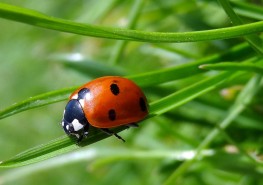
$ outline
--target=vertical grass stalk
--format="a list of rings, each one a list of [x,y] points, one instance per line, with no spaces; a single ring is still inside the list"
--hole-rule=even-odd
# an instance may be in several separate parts
[[[136,23],[139,17],[144,4],[145,0],[136,0],[131,10],[130,14],[128,18],[128,22],[127,27],[129,29],[134,29],[136,25]],[[116,43],[113,49],[111,57],[109,61],[111,64],[115,64],[118,63],[124,50],[127,43],[127,41],[122,40],[120,41],[116,41]]]
[[[219,135],[221,129],[223,130],[229,126],[232,122],[246,107],[252,100],[254,96],[262,85],[263,83],[262,76],[260,75],[256,75],[255,77],[251,79],[240,93],[236,100],[234,104],[229,110],[229,112],[225,119],[217,126],[213,129],[210,133],[202,142],[198,147],[196,150],[196,153],[194,157],[190,160],[185,162],[175,170],[170,177],[165,181],[164,185],[170,185],[175,184],[176,181],[181,177],[182,177],[189,167],[195,162],[196,162],[199,157],[201,152],[211,144],[211,143],[215,138],[215,137]],[[219,127],[220,129],[217,128]]]
[[[235,13],[228,0],[218,0],[218,1],[222,6],[226,13],[229,17],[233,24],[234,25],[236,26],[244,24],[243,23],[243,22],[237,14]],[[243,37],[247,40],[247,41],[252,47],[255,51],[256,51],[261,55],[263,55],[262,42],[261,38],[258,35],[254,34],[252,35],[248,35]]]

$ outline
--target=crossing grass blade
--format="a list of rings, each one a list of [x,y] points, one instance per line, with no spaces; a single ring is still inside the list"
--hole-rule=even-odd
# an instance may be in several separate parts
[[[6,118],[7,117],[21,112],[24,111],[39,107],[43,106],[57,102],[62,101],[67,99],[70,92],[71,92],[78,87],[70,87],[70,88],[53,91],[39,95],[29,98],[21,102],[17,103],[14,104],[7,108],[0,111],[0,119]]]

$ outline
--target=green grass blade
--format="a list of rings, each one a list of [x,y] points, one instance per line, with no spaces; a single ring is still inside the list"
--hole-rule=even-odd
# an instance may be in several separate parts
[[[68,98],[70,92],[71,92],[78,87],[72,87],[70,88],[53,91],[36,96],[30,98],[18,103],[14,104],[11,106],[7,108],[0,111],[0,119],[19,113],[23,111],[28,110],[46,105],[65,100]]]
[[[17,167],[26,165],[34,163],[48,159],[70,151],[75,150],[83,146],[89,145],[93,143],[109,137],[110,136],[101,131],[97,129],[90,128],[89,133],[89,137],[82,142],[81,145],[76,145],[76,141],[67,136],[66,135],[53,140],[48,143],[37,146],[27,150],[7,160],[0,162],[0,167]],[[125,127],[120,127],[114,130],[117,132],[121,131],[127,128]]]
[[[200,81],[193,85],[183,89],[168,96],[162,99],[151,104],[151,114],[155,115],[159,115],[172,109],[186,103],[187,102],[205,93],[214,89],[227,80],[233,73],[227,72],[225,72],[210,78]]]
[[[82,35],[104,38],[136,41],[147,42],[190,42],[212,40],[225,39],[238,37],[248,35],[255,33],[259,33],[263,31],[263,21],[261,21],[244,25],[218,29],[201,31],[178,33],[153,32],[149,32],[136,30],[132,30],[117,28],[111,28],[107,27],[84,24],[53,17],[46,15],[36,11],[20,7],[10,5],[2,3],[0,3],[0,17],[7,19],[16,21],[48,29],[71,33]]]
[[[92,147],[80,150],[63,155],[38,163],[31,165],[25,166],[22,168],[17,168],[9,170],[4,173],[0,174],[1,184],[5,184],[16,181],[23,178],[27,178],[27,177],[44,170],[49,170],[56,167],[73,163],[80,162],[84,162],[89,164],[89,168],[94,169],[106,164],[111,163],[113,164],[124,160],[128,161],[149,160],[163,160],[163,158],[168,159],[181,161],[186,155],[189,159],[189,155],[195,152],[191,150],[187,150],[181,151],[176,149],[174,150],[169,150],[161,151],[157,149],[153,150],[149,150],[135,149],[131,150],[127,148],[121,147],[116,147],[112,150],[106,146],[102,148]],[[214,155],[215,151],[211,150],[206,150],[201,154],[207,157]]]
[[[168,111],[201,95],[217,87],[228,79],[234,73],[225,72],[199,82],[193,85],[181,90],[150,104],[150,114],[148,118],[152,116],[158,115]],[[44,160],[75,149],[79,146],[76,146],[74,141],[65,136],[66,137],[59,138],[47,144],[44,144],[28,150],[8,160],[4,161],[0,163],[0,167],[15,167],[29,164]],[[101,131],[97,129],[92,129],[91,127],[88,137],[82,142],[82,146],[85,146],[101,140],[110,136]],[[117,133],[127,128],[123,126],[112,130]]]
[[[251,54],[250,50],[251,50],[247,44],[242,44],[232,48],[227,52],[222,54],[218,54],[212,55],[196,61],[186,64],[169,68],[141,74],[137,75],[130,76],[126,77],[129,78],[136,82],[140,86],[147,87],[188,77],[197,74],[204,72],[204,71],[197,68],[202,64],[207,64],[212,63],[219,62],[225,58],[231,59],[232,58],[243,53]],[[23,111],[39,107],[61,101],[66,100],[72,91],[78,87],[76,86],[65,89],[53,91],[36,96],[25,100],[19,103],[15,104],[0,111],[0,119],[19,113]],[[85,63],[85,64],[74,63],[68,65],[73,65],[77,68],[84,69],[85,71],[85,67],[90,67],[98,72],[97,68],[94,68],[94,64]],[[119,69],[116,74],[120,72]]]
[[[9,166],[15,167],[20,166],[22,166],[36,162],[41,161],[66,152],[78,148],[78,146],[73,144],[73,140],[72,142],[69,137],[64,136],[57,139],[53,140],[48,143],[41,145],[38,146],[25,151],[15,156],[15,157],[0,163],[0,166],[6,167]]]
[[[228,62],[221,62],[223,63],[213,64],[205,64],[198,67],[202,69],[217,70],[234,71],[248,71],[257,73],[262,74],[263,74],[263,66],[258,64],[239,63]]]
[[[74,58],[74,54],[69,55],[67,54],[61,54],[57,55],[52,55],[50,58],[50,60],[55,60],[55,61],[63,63],[65,66],[77,71],[83,74],[84,75],[94,78],[96,78],[102,76],[123,76],[126,74],[125,69],[121,68],[117,66],[113,66],[109,65],[105,62],[93,61],[83,57],[85,56],[81,56],[80,59],[76,59]]]

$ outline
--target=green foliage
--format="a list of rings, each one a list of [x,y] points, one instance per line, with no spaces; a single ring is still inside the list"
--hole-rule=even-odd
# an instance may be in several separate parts
[[[0,128],[1,159],[7,159],[0,162],[0,184],[88,184],[189,184],[193,185],[206,184],[262,184],[262,130],[263,100],[261,95],[263,82],[262,41],[260,34],[263,30],[262,14],[263,8],[248,1],[228,1],[224,0],[212,1],[146,1],[142,0],[130,1],[97,1],[69,2],[61,0],[52,2],[38,2],[34,1],[10,3],[0,3],[1,31],[0,39],[1,57],[0,69],[2,89],[1,93]],[[80,145],[76,145],[75,140],[65,135],[59,124],[68,95],[80,85],[97,77],[107,75],[121,75],[135,81],[145,92],[149,101],[150,115],[139,124],[139,129],[128,129],[124,126],[112,129],[125,137],[125,144],[95,128],[91,128],[88,136]]]

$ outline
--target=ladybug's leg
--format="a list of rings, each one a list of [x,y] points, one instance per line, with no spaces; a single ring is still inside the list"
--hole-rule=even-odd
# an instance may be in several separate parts
[[[84,137],[83,136],[85,135],[81,134],[77,140],[76,143],[77,141],[77,145],[79,145],[83,139]]]
[[[129,129],[129,127],[138,128],[140,126],[136,123],[131,123],[126,125]]]
[[[101,128],[102,131],[110,135],[113,135],[124,142],[126,141],[120,136],[116,133],[115,133],[112,131],[106,128]]]
[[[89,124],[86,124],[83,128],[83,136],[87,137],[89,128]]]
[[[78,139],[77,140],[77,144],[80,144],[81,142],[84,138],[85,137],[86,138],[88,134],[89,126],[89,124],[87,124],[83,127],[82,131],[79,135]]]

